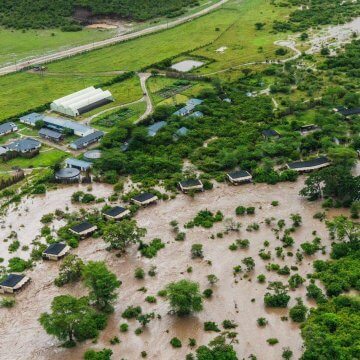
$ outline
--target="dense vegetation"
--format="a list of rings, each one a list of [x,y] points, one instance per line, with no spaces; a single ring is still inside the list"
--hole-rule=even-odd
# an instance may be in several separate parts
[[[336,24],[342,24],[360,15],[360,7],[358,3],[353,1],[331,0],[288,0],[288,5],[296,6],[296,10],[293,11],[287,21],[276,21],[273,28],[278,31],[286,31],[290,30],[295,31],[303,31],[311,27],[317,27],[321,25]],[[283,1],[280,5],[284,5]]]
[[[309,317],[302,329],[306,349],[302,358],[303,360],[336,359],[349,360],[358,358],[360,341],[360,298],[357,296],[340,296],[322,305],[315,309],[312,309]]]
[[[32,1],[22,0],[4,0],[0,2],[0,24],[9,27],[22,29],[27,28],[52,28],[61,27],[66,31],[75,31],[81,29],[78,22],[74,16],[77,9],[87,12],[87,17],[96,16],[116,16],[121,18],[137,20],[141,21],[164,15],[169,17],[181,15],[183,7],[197,5],[197,0],[162,0],[158,1],[150,0],[109,0],[105,1],[99,0],[57,0],[50,2],[43,0],[36,0]]]

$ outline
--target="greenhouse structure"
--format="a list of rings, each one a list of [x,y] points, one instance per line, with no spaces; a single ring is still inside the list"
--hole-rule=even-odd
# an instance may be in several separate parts
[[[56,100],[51,103],[50,108],[55,112],[63,114],[74,117],[77,116],[114,101],[112,95],[109,90],[104,91],[100,88],[96,88],[92,86],[82,90],[66,96]]]

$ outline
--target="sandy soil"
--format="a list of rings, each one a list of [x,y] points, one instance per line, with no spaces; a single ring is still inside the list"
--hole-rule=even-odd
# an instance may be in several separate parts
[[[0,309],[0,360],[46,359],[61,360],[81,359],[85,350],[90,347],[96,348],[111,347],[114,352],[113,358],[140,359],[140,351],[147,351],[149,359],[183,359],[190,350],[187,345],[189,337],[196,338],[198,345],[207,343],[217,334],[203,332],[203,321],[213,321],[220,323],[225,319],[236,320],[239,343],[234,345],[240,359],[254,353],[259,360],[276,360],[281,358],[282,347],[288,346],[294,351],[294,359],[298,359],[302,351],[302,342],[298,326],[289,321],[281,321],[280,317],[288,315],[288,310],[269,310],[264,308],[263,297],[267,286],[259,284],[256,280],[257,275],[265,273],[268,281],[279,279],[286,282],[288,278],[266,271],[265,267],[268,262],[260,259],[258,253],[265,240],[269,240],[273,258],[270,262],[295,265],[295,257],[286,257],[284,262],[276,258],[274,248],[281,245],[269,227],[264,224],[264,218],[271,217],[286,219],[287,225],[291,224],[288,216],[292,213],[300,213],[303,218],[303,224],[294,235],[296,243],[294,250],[298,248],[300,243],[314,239],[312,233],[315,229],[328,251],[330,243],[324,224],[312,218],[320,209],[320,203],[308,203],[297,195],[303,184],[301,180],[296,183],[284,183],[273,186],[252,184],[236,187],[218,184],[213,190],[198,195],[193,199],[181,194],[174,200],[163,202],[139,211],[136,217],[139,225],[148,228],[147,240],[158,237],[167,244],[154,260],[141,258],[135,248],[130,249],[125,258],[117,258],[114,254],[107,252],[101,239],[85,239],[74,252],[86,260],[105,260],[109,267],[123,283],[115,307],[115,312],[111,317],[107,328],[102,332],[95,346],[89,341],[71,349],[63,349],[55,339],[46,334],[37,321],[39,314],[48,310],[53,296],[68,293],[78,296],[87,293],[81,284],[58,289],[52,284],[58,270],[58,263],[41,262],[29,274],[32,279],[31,284],[16,296],[17,303],[13,309]],[[148,304],[144,300],[147,295],[154,295],[168,283],[183,278],[199,281],[202,291],[209,286],[205,277],[209,274],[215,274],[220,280],[214,288],[214,298],[205,301],[203,312],[191,317],[179,318],[168,314],[168,304],[158,296],[157,304]],[[235,217],[234,210],[239,205],[256,207],[256,215],[237,218],[243,225],[241,233],[231,233],[221,238],[210,239],[211,235],[224,230],[224,223],[219,223],[211,229],[196,228],[188,230],[185,242],[175,242],[169,222],[175,219],[182,225],[192,219],[198,211],[207,208],[212,211],[221,210],[226,217]],[[142,335],[136,336],[133,331],[139,326],[132,319],[128,334],[119,333],[118,325],[123,322],[120,314],[129,305],[140,305],[145,312],[154,311],[162,316],[161,320],[153,320]],[[256,267],[248,279],[240,279],[236,283],[232,274],[233,266],[240,264],[242,259],[250,255],[256,260]],[[157,265],[158,275],[153,278],[147,276],[145,280],[135,280],[133,274],[135,268],[141,266],[147,271],[151,265]],[[236,238],[249,238],[250,249],[231,252],[228,247]],[[205,256],[204,260],[191,260],[190,249],[193,243],[203,243]],[[69,203],[70,190],[66,190],[66,196],[55,195],[56,205],[47,208],[45,214]],[[312,271],[311,261],[325,256],[318,254],[310,258],[305,258],[298,272],[303,276]],[[37,211],[42,212],[45,205],[35,200],[26,200],[24,206],[29,207],[29,212]],[[174,335],[182,340],[184,347],[174,350],[168,342]],[[305,297],[306,290],[304,286],[291,293],[291,307],[297,296]],[[255,221],[261,224],[258,232],[245,232],[247,225]],[[267,317],[269,326],[260,329],[255,322],[258,317]],[[122,341],[120,345],[111,346],[108,340],[117,335]],[[265,341],[273,336],[279,339],[279,344],[270,347]],[[37,220],[26,224],[31,229],[38,227]],[[281,204],[275,208],[269,204],[275,199]],[[144,286],[148,289],[146,294],[137,290]],[[193,271],[190,275],[185,270],[192,265]],[[99,185],[99,192],[104,194],[104,188]],[[52,194],[48,194],[46,199],[53,199]],[[94,184],[94,194],[98,191]],[[211,266],[206,261],[211,260]]]
[[[320,52],[322,47],[329,47],[333,50],[339,47],[344,44],[349,42],[353,39],[352,35],[355,33],[360,34],[360,17],[359,17],[345,24],[334,26],[330,26],[323,29],[319,32],[315,32],[315,34],[311,36],[309,43],[311,47],[305,52],[311,54]]]

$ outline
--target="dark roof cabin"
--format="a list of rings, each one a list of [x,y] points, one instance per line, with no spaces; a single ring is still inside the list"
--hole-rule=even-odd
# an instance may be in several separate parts
[[[52,243],[43,253],[43,258],[49,260],[58,260],[65,256],[69,251],[70,247],[65,244],[61,243]]]
[[[230,182],[235,185],[241,184],[242,183],[251,182],[252,178],[252,175],[248,172],[244,170],[239,170],[237,171],[231,172],[227,174],[227,177]]]
[[[119,206],[115,206],[115,207],[109,209],[103,212],[104,216],[109,219],[114,220],[118,220],[130,215],[130,210],[127,209]]]
[[[64,138],[64,134],[61,133],[50,129],[45,128],[41,128],[38,133],[40,137],[56,142],[59,142],[63,140]]]
[[[142,193],[138,195],[131,198],[131,200],[134,204],[138,205],[143,206],[156,202],[158,199],[159,198],[155,195],[150,193]]]
[[[193,190],[196,191],[204,191],[204,187],[202,182],[198,179],[188,179],[180,182],[179,183],[179,187],[182,192],[186,193]]]
[[[318,157],[318,158],[306,161],[298,161],[287,164],[287,167],[292,170],[299,172],[308,172],[320,169],[326,167],[330,165],[330,160],[326,157]]]
[[[73,233],[80,236],[81,237],[85,237],[89,236],[97,230],[97,226],[95,226],[90,223],[85,221],[70,228],[69,230]]]
[[[14,293],[18,291],[24,287],[30,280],[30,278],[24,275],[20,274],[9,274],[6,278],[5,280],[0,283],[0,293]]]
[[[104,136],[104,132],[100,131],[96,131],[83,137],[81,137],[70,144],[70,146],[72,149],[79,150],[85,148],[94,143],[98,142]]]
[[[302,135],[306,135],[307,134],[315,131],[320,130],[320,127],[314,124],[308,124],[310,125],[305,125],[300,127],[300,132]]]
[[[263,130],[262,133],[263,137],[267,139],[274,138],[279,138],[280,136],[280,135],[276,130],[270,129],[266,129],[268,130]]]
[[[335,109],[335,113],[336,112],[340,114],[345,117],[346,117],[354,115],[359,115],[360,113],[360,108],[355,108],[349,109],[342,107]]]

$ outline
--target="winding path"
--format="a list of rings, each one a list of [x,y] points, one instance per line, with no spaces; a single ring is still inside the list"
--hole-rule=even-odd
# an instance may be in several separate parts
[[[86,52],[129,40],[171,28],[172,28],[202,16],[218,8],[230,0],[221,0],[216,3],[208,7],[197,12],[163,24],[157,25],[141,30],[132,33],[120,35],[104,40],[71,48],[51,54],[40,56],[27,61],[20,62],[17,64],[0,68],[0,76],[16,72],[33,65],[38,65],[69,57]]]

